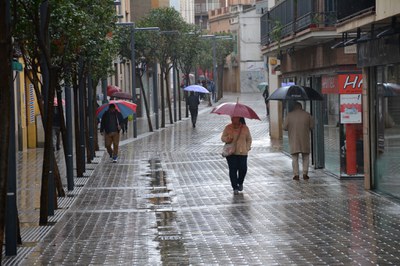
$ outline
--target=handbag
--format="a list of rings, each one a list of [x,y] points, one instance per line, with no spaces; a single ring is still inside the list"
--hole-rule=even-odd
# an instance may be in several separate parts
[[[235,153],[237,139],[238,139],[241,133],[241,127],[238,135],[236,139],[230,143],[225,143],[223,147],[222,156],[225,157],[232,155]]]
[[[225,157],[229,156],[233,154],[234,154],[235,150],[235,143],[231,142],[233,143],[226,143],[223,147],[222,156]]]

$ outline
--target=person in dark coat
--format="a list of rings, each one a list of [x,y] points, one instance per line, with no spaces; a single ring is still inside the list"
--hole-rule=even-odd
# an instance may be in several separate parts
[[[190,92],[190,94],[187,101],[188,102],[189,110],[191,115],[191,119],[193,127],[194,128],[196,127],[196,123],[198,114],[198,107],[200,103],[199,98],[194,92]]]
[[[299,180],[299,154],[303,155],[302,156],[303,168],[303,177],[305,180],[309,179],[308,173],[309,163],[309,155],[311,150],[310,145],[310,132],[314,127],[314,121],[311,115],[307,112],[302,109],[301,103],[295,102],[293,111],[289,112],[284,122],[284,130],[288,131],[289,144],[290,148],[290,152],[292,156],[292,164],[294,176],[293,179],[295,180]]]
[[[269,99],[268,101],[269,93],[269,89],[267,84],[265,87],[265,89],[262,95],[263,95],[266,107],[266,111],[268,117],[269,115]]]
[[[115,164],[118,158],[119,139],[120,137],[119,133],[121,129],[121,125],[123,122],[123,118],[120,112],[116,110],[115,104],[110,104],[108,110],[102,115],[101,122],[100,131],[103,136],[104,133],[105,146],[110,157]]]

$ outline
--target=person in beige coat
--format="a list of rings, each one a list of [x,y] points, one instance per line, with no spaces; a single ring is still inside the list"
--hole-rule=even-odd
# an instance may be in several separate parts
[[[222,134],[221,138],[222,142],[229,143],[235,142],[235,152],[231,155],[226,157],[229,169],[229,174],[232,187],[235,195],[243,190],[243,184],[247,171],[247,159],[248,153],[251,149],[252,139],[249,129],[246,124],[244,118],[238,117],[231,117],[231,123],[226,126]]]
[[[292,166],[294,175],[293,180],[299,180],[299,154],[303,155],[302,156],[303,168],[303,177],[305,180],[309,179],[308,172],[309,165],[310,143],[310,132],[314,127],[314,121],[311,115],[307,112],[303,110],[301,103],[295,102],[293,111],[289,112],[284,122],[284,130],[288,131],[289,143],[290,148],[290,152],[292,156]]]

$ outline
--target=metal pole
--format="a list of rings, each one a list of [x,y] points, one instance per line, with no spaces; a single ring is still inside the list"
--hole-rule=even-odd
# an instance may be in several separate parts
[[[154,63],[153,72],[153,92],[154,96],[153,101],[154,99],[154,105],[155,119],[156,129],[159,129],[159,114],[158,95],[158,64],[156,63]]]
[[[176,98],[177,90],[176,85],[177,81],[176,74],[176,66],[177,65],[173,64],[173,93],[173,97],[174,105],[173,103],[174,111],[174,120],[176,123],[177,119],[177,96]]]
[[[93,160],[95,151],[94,148],[94,122],[93,103],[93,84],[90,72],[88,74],[88,108],[89,132],[89,144],[88,142],[90,153],[90,160]]]
[[[215,102],[218,102],[219,98],[218,97],[218,85],[217,78],[216,55],[216,36],[211,37],[213,38],[213,76],[215,88],[215,93],[216,97],[215,98]]]
[[[136,94],[136,72],[135,53],[135,26],[133,23],[131,30],[131,57],[132,77],[132,89],[133,103],[140,104],[138,103],[137,103]],[[138,137],[137,136],[137,117],[135,112],[133,115],[133,128],[134,138]]]
[[[81,160],[80,162],[82,166],[82,171],[84,172],[86,171],[85,158],[85,125],[84,120],[85,122],[84,97],[84,84],[85,80],[81,78],[83,74],[83,61],[80,57],[79,64],[79,71],[81,74],[79,75],[80,79],[79,84],[78,100],[79,108],[79,129],[80,127],[79,134],[79,140],[81,156]]]
[[[68,69],[67,72],[67,78],[65,84],[66,118],[66,157],[67,155],[66,162],[67,184],[68,191],[72,191],[74,189],[73,166],[73,157],[72,150],[73,152],[72,144],[73,146],[72,129],[72,105],[71,88],[69,78],[70,73]]]

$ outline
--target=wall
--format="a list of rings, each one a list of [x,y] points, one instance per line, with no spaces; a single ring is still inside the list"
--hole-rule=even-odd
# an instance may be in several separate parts
[[[243,92],[259,92],[259,89],[257,87],[258,84],[265,81],[264,66],[263,68],[264,64],[261,60],[261,62],[244,62],[240,63],[240,91]]]
[[[238,38],[239,42],[239,53],[238,57],[240,60],[240,92],[259,92],[257,85],[261,82],[265,81],[265,71],[263,59],[260,48],[260,14],[256,14],[256,9],[252,7],[252,9],[242,13],[239,16],[239,34]]]
[[[399,0],[383,0],[385,1],[380,0],[376,0],[376,20],[380,20],[393,16],[400,14],[400,4]]]
[[[356,53],[352,54],[345,54],[344,48],[330,49],[332,43],[327,44],[309,47],[299,50],[295,49],[294,53],[290,56],[285,54],[283,59],[281,63],[281,68],[283,73],[297,72],[311,70],[319,68],[330,67],[336,65],[345,65],[356,64],[357,57]]]

